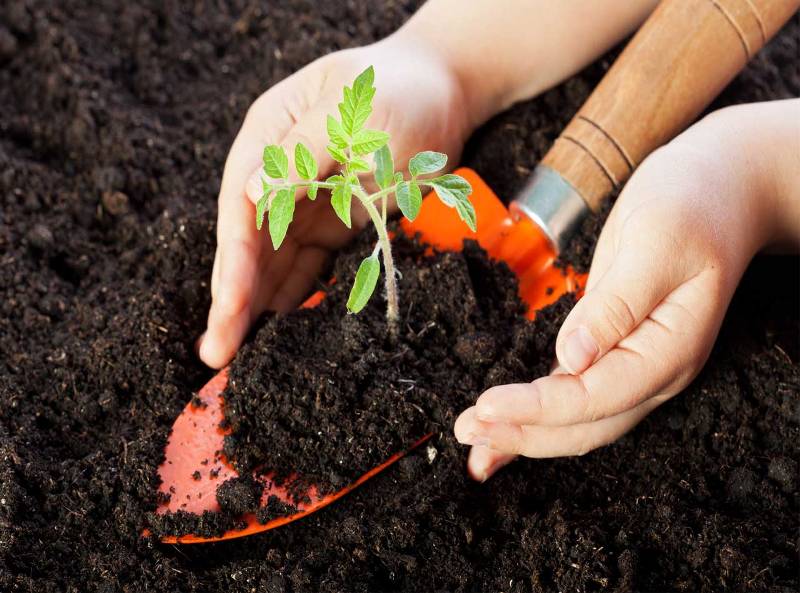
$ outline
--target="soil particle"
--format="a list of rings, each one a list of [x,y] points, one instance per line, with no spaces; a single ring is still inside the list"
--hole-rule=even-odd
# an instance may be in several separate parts
[[[208,546],[163,546],[139,536],[157,502],[155,474],[172,420],[212,374],[195,359],[193,341],[205,327],[219,184],[226,154],[249,105],[260,93],[312,59],[341,48],[369,43],[396,29],[420,4],[415,1],[216,3],[19,0],[0,4],[0,25],[16,39],[16,48],[0,68],[0,591],[183,591],[189,593],[275,591],[796,591],[798,587],[797,531],[800,508],[795,470],[779,461],[800,459],[799,269],[797,258],[756,258],[738,292],[708,365],[692,385],[614,445],[576,459],[516,461],[484,485],[472,484],[464,474],[465,453],[446,426],[429,443],[438,452],[432,462],[425,447],[324,511],[260,536]],[[509,200],[610,64],[613,52],[564,84],[495,118],[471,140],[463,161],[478,170],[503,199]],[[796,18],[727,89],[716,105],[799,96],[800,19]],[[128,212],[112,216],[101,202],[106,190],[127,195]],[[740,467],[753,475],[753,495],[732,498],[742,481],[730,477]],[[37,224],[51,231],[46,254],[26,239]],[[518,338],[527,344],[554,339],[555,325]],[[485,384],[502,382],[509,366],[489,364]],[[219,513],[202,518],[217,533],[233,526]],[[587,267],[597,231],[586,231],[581,259]],[[358,320],[345,326],[358,344]]]

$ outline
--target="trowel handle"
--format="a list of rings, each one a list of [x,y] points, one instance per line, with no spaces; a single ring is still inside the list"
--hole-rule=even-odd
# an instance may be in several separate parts
[[[687,127],[759,50],[800,7],[800,0],[664,0],[634,37],[544,158],[542,164],[560,174],[563,179],[576,190],[591,209],[595,211],[614,188],[621,186],[646,156]]]

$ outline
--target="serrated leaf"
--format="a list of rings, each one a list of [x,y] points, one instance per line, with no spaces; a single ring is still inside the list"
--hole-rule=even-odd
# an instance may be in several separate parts
[[[331,197],[331,203],[333,208],[337,215],[348,228],[351,228],[351,210],[352,188],[348,183],[339,183],[333,189]]]
[[[347,303],[347,308],[350,313],[358,313],[365,307],[374,291],[379,277],[381,267],[377,255],[371,255],[362,261],[357,271],[354,283],[351,289]]]
[[[269,201],[269,197],[274,189],[271,186],[265,182],[263,182],[263,191],[262,196],[258,201],[256,205],[257,206],[256,213],[256,222],[257,230],[261,230],[265,214],[268,209]]]
[[[268,176],[277,179],[286,179],[288,176],[288,157],[283,147],[275,145],[268,145],[264,148],[263,155],[263,166],[265,171]]]
[[[388,133],[378,130],[363,129],[355,134],[352,141],[352,150],[355,155],[365,155],[377,150],[386,144],[391,137]]]
[[[308,186],[307,192],[307,196],[312,202],[316,199],[319,187],[316,183],[313,183]]]
[[[448,174],[426,182],[431,184],[435,190],[441,201],[447,205],[455,208],[459,216],[468,226],[474,232],[477,227],[476,213],[474,207],[469,199],[472,189],[468,181],[458,175]]]
[[[344,177],[342,175],[336,174],[329,177],[325,180],[325,183],[334,184],[340,183],[344,181]]]
[[[358,75],[354,82],[354,88],[363,87],[371,88],[374,83],[374,67],[371,65]]]
[[[342,164],[347,163],[347,157],[343,150],[336,146],[331,144],[327,146],[327,150],[333,159]]]
[[[474,233],[477,229],[477,224],[476,213],[473,205],[467,198],[456,203],[456,210],[460,217]]]
[[[295,207],[295,192],[294,187],[280,190],[276,194],[269,209],[269,230],[274,249],[277,250],[282,243],[287,233],[288,227],[292,220]]]
[[[419,175],[427,174],[436,172],[444,168],[447,163],[447,155],[442,153],[431,151],[425,151],[419,153],[410,159],[409,164],[409,173],[415,177]]]
[[[358,172],[366,172],[370,171],[370,167],[369,163],[362,159],[355,158],[350,161],[350,170]]]
[[[344,131],[352,137],[362,128],[372,111],[372,102],[375,92],[373,84],[374,78],[374,69],[370,66],[356,78],[352,88],[344,87],[344,101],[338,105]]]
[[[394,167],[392,153],[387,143],[375,152],[373,158],[375,166],[374,178],[378,186],[382,189],[388,188],[392,183],[394,176]]]
[[[318,171],[318,166],[313,155],[307,147],[300,142],[298,142],[295,147],[295,167],[299,176],[305,180],[312,180],[316,178]]]
[[[340,122],[330,115],[327,115],[327,130],[330,141],[332,144],[340,148],[346,148],[349,144],[349,138],[345,132]]]
[[[449,206],[454,207],[459,200],[467,199],[472,192],[471,185],[466,180],[459,176],[454,174],[448,174],[427,181],[435,190],[441,201]]]
[[[397,186],[396,195],[397,205],[401,212],[408,220],[413,222],[418,216],[422,201],[421,191],[417,183],[403,181]]]

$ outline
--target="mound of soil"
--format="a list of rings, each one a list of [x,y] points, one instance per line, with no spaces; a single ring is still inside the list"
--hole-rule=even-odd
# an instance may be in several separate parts
[[[224,453],[245,479],[225,481],[217,490],[217,498],[228,517],[211,519],[182,513],[176,517],[154,518],[157,533],[219,535],[219,529],[235,524],[237,512],[256,511],[258,500],[250,474],[255,470],[288,487],[295,504],[305,502],[311,484],[323,495],[353,484],[363,474],[429,434],[449,432],[459,412],[473,403],[475,396],[493,385],[528,381],[549,371],[557,330],[574,301],[570,296],[539,313],[535,324],[524,318],[525,306],[518,297],[517,280],[505,264],[492,262],[477,244],[466,240],[462,253],[447,252],[425,257],[425,247],[399,234],[393,250],[399,272],[399,291],[402,296],[402,324],[397,341],[388,336],[385,317],[385,299],[376,292],[366,309],[357,315],[347,315],[345,306],[355,268],[373,250],[374,230],[368,229],[335,260],[334,275],[342,280],[326,290],[327,296],[319,306],[279,316],[268,316],[231,364],[229,385],[225,392],[225,423],[232,431],[225,441]],[[285,507],[282,514],[297,512],[293,507]],[[274,518],[274,512],[264,512],[262,518]]]
[[[798,589],[798,455],[800,424],[798,348],[798,259],[757,259],[740,289],[708,366],[687,391],[659,409],[621,442],[578,459],[517,462],[484,485],[470,483],[463,471],[465,452],[445,429],[433,437],[434,460],[424,448],[326,510],[275,531],[240,541],[197,547],[162,546],[139,535],[155,505],[155,472],[172,419],[212,374],[195,359],[191,343],[204,327],[214,240],[215,201],[225,156],[247,107],[261,91],[319,55],[378,39],[396,28],[420,3],[413,0],[267,3],[192,3],[18,0],[0,6],[0,540],[0,591],[385,591],[389,590],[610,591],[792,591]],[[464,162],[480,171],[499,195],[509,199],[609,65],[611,55],[541,98],[512,108],[474,136]],[[717,104],[800,96],[800,23],[797,16],[729,88]],[[596,233],[588,227],[570,261],[586,264]]]

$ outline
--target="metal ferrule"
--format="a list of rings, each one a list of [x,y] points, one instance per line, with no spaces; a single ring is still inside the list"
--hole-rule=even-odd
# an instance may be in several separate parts
[[[556,253],[560,253],[577,230],[581,222],[590,211],[582,196],[558,173],[549,167],[539,164],[535,169],[530,179],[511,205],[511,211],[516,216],[522,214],[537,224],[549,239]]]

